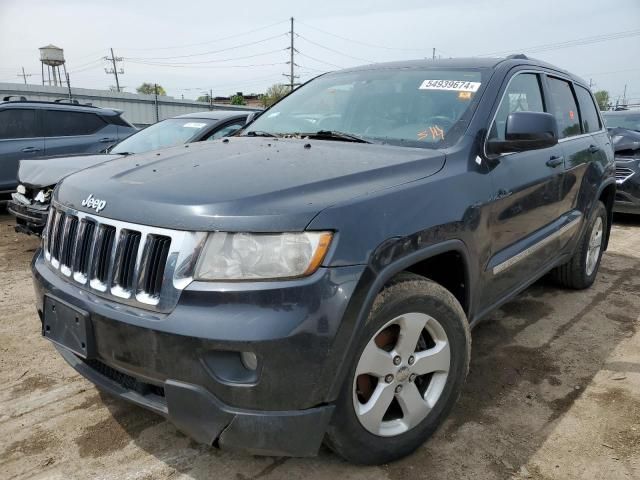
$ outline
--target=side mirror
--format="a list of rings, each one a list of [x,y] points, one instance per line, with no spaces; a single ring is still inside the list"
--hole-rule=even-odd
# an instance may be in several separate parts
[[[558,130],[555,118],[552,114],[541,112],[514,112],[509,115],[507,119],[505,131],[505,140],[492,139],[487,143],[488,151],[494,154],[499,154],[525,151],[552,147],[558,143]]]

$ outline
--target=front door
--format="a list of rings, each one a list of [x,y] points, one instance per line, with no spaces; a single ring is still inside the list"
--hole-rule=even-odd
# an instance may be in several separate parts
[[[561,146],[557,145],[549,148],[506,154],[492,160],[492,170],[491,175],[494,193],[490,218],[491,252],[490,262],[485,266],[487,291],[485,301],[494,303],[533,277],[554,258],[557,247],[556,233],[560,227],[561,205],[560,191],[564,173],[564,160]],[[511,113],[521,111],[547,112],[539,73],[516,73],[511,79],[505,91],[490,130],[489,139],[504,139],[507,116]]]

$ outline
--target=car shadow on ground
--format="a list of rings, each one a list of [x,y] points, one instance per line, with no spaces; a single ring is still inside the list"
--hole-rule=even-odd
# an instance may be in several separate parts
[[[438,472],[438,478],[507,478],[519,469],[535,453],[602,366],[618,343],[635,332],[637,313],[640,309],[640,259],[607,252],[596,283],[591,289],[580,291],[559,289],[546,278],[538,282],[517,298],[495,312],[474,330],[471,367],[464,391],[452,413],[432,439],[407,458],[381,469],[391,479],[415,478],[418,473]],[[242,472],[250,457],[195,444],[158,416],[105,395],[101,398],[113,416],[79,441],[95,451],[106,448],[109,452],[133,439],[136,445],[164,462],[170,468],[198,479],[210,478],[212,471],[222,464],[228,472]],[[251,474],[235,473],[233,478],[244,479],[266,475],[277,469],[276,479],[309,468],[309,478],[349,471],[363,473],[368,470],[347,465],[324,448],[317,459],[256,459],[258,471]],[[105,435],[105,431],[116,427],[122,431],[122,438]],[[635,225],[640,223],[635,219],[625,219]]]
[[[640,227],[640,214],[634,215],[635,214],[614,213],[613,220],[613,224],[620,226]]]

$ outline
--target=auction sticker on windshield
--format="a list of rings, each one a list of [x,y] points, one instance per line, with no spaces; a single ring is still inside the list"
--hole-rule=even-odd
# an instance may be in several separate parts
[[[193,128],[200,129],[206,126],[208,124],[204,123],[194,122],[190,122],[183,125],[184,128]]]
[[[473,82],[461,80],[424,80],[418,89],[425,90],[440,90],[453,91],[476,92],[481,85],[481,82]]]

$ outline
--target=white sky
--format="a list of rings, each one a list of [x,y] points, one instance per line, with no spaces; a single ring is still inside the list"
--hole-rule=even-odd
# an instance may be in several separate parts
[[[121,65],[126,70],[120,81],[130,93],[143,82],[158,82],[174,97],[195,98],[211,88],[215,95],[260,92],[273,83],[289,81],[281,74],[288,72],[288,18],[296,18],[296,47],[300,52],[295,59],[302,82],[323,71],[365,63],[430,57],[434,46],[438,55],[459,57],[517,50],[527,52],[526,48],[635,30],[639,34],[601,42],[541,52],[530,55],[557,65],[594,82],[594,89],[607,89],[614,101],[627,88],[627,98],[640,100],[640,0],[450,0],[443,2],[372,0],[368,1],[318,0],[311,2],[281,0],[232,2],[157,0],[0,0],[0,81],[23,82],[17,75],[22,65],[29,74],[28,83],[40,83],[39,47],[52,43],[64,49],[72,86],[105,89],[114,84],[113,76],[105,73],[106,62],[100,60],[112,46],[117,56],[126,58]],[[354,41],[347,41],[318,31],[313,27]],[[182,66],[140,64],[145,63],[177,63]],[[255,33],[243,33],[266,26]]]

